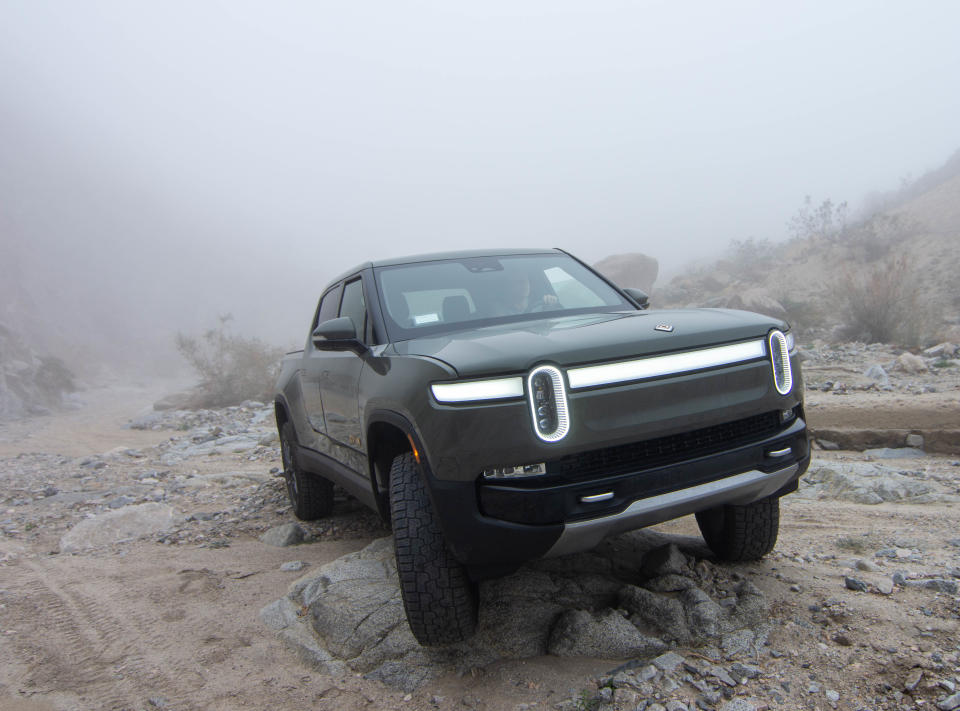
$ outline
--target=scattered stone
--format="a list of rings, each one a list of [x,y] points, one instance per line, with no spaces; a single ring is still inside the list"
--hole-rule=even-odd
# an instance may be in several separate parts
[[[308,565],[303,561],[298,560],[296,561],[291,561],[285,562],[280,566],[280,570],[286,572],[297,572],[304,569]]]
[[[752,665],[736,662],[730,666],[730,675],[739,682],[741,682],[745,679],[753,679],[757,677],[761,674],[761,669]]]
[[[893,581],[889,578],[882,578],[876,583],[876,587],[879,593],[884,595],[888,595],[892,594],[894,587]]]
[[[867,368],[863,375],[879,385],[890,385],[889,376],[882,366],[878,364],[873,364]]]
[[[818,444],[820,445],[823,450],[830,451],[835,451],[840,449],[840,445],[835,442],[829,440],[823,439],[817,439]]]
[[[69,553],[130,541],[168,531],[173,528],[175,521],[174,509],[170,506],[157,503],[146,503],[100,514],[92,518],[80,521],[60,539],[60,552]]]
[[[877,572],[881,569],[877,565],[865,559],[858,559],[855,564],[856,569],[866,572]]]
[[[893,459],[916,458],[926,457],[926,453],[923,450],[911,447],[894,448],[884,447],[885,448],[869,449],[864,451],[864,455],[879,459]]]
[[[835,690],[829,690],[829,689],[825,691],[825,696],[829,703],[835,704],[840,700],[840,694]]]
[[[919,668],[913,668],[907,675],[904,684],[905,690],[913,692],[916,689],[923,677],[923,670]]]
[[[941,711],[955,711],[956,709],[960,709],[960,693],[956,693],[937,702],[937,708]]]
[[[922,450],[925,442],[923,435],[914,433],[912,434],[908,434],[905,440],[906,447]]]
[[[50,497],[58,494],[60,490],[54,486],[46,486],[42,491],[43,497]]]
[[[846,588],[853,591],[864,592],[867,590],[867,584],[862,580],[849,576],[845,576],[844,581]]]
[[[653,659],[652,664],[665,673],[670,673],[677,669],[685,660],[683,656],[671,651],[663,654]]]
[[[302,527],[295,523],[288,523],[273,527],[260,536],[260,541],[268,545],[279,547],[285,547],[302,543],[306,534]]]
[[[756,704],[746,699],[740,698],[736,698],[725,702],[720,708],[720,711],[757,711],[758,708]]]

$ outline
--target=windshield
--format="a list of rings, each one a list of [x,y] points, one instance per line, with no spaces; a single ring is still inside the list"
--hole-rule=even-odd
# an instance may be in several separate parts
[[[548,317],[635,308],[608,284],[575,260],[562,254],[481,257],[425,262],[376,268],[375,273],[388,332],[392,342],[461,329]]]

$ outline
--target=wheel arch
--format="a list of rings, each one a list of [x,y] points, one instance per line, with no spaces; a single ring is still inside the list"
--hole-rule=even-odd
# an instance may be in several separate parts
[[[367,452],[370,481],[381,517],[388,522],[390,518],[389,491],[390,487],[389,477],[391,464],[396,456],[408,452],[413,452],[421,466],[427,466],[423,448],[415,428],[409,420],[401,414],[387,410],[378,410],[370,414],[366,429]]]

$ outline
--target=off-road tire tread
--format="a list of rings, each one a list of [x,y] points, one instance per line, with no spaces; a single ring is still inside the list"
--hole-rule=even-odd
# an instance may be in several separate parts
[[[478,603],[475,584],[470,580],[463,565],[453,557],[446,545],[413,454],[408,452],[393,459],[390,475],[390,499],[397,568],[405,610],[411,631],[422,646],[435,646],[460,642],[472,636],[476,628]]]
[[[773,549],[777,541],[779,526],[779,497],[771,496],[746,505],[726,505],[719,508],[697,513],[696,518],[706,543],[719,559],[734,562],[759,560]],[[718,515],[722,519],[717,522]]]
[[[292,423],[288,421],[281,427],[281,438],[287,438],[287,442],[291,445],[291,453],[292,465],[290,475],[296,478],[297,495],[293,496],[288,489],[288,495],[294,515],[299,519],[305,521],[311,521],[328,516],[332,512],[334,503],[334,488],[332,483],[319,475],[303,470],[298,460],[296,433]]]

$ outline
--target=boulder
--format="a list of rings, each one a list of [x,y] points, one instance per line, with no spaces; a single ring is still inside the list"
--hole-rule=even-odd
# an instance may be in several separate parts
[[[735,581],[722,569],[699,561],[694,568],[711,574],[698,576],[685,552],[663,534],[639,530],[606,541],[592,552],[532,562],[512,575],[479,584],[479,621],[476,635],[464,643],[425,649],[416,642],[406,622],[397,577],[392,538],[378,539],[363,549],[315,569],[291,585],[286,596],[261,610],[261,619],[305,661],[327,674],[353,672],[408,691],[441,674],[459,673],[500,660],[532,658],[546,654],[649,660],[679,643],[724,645],[728,640],[745,640],[742,645],[752,645],[766,636],[767,600],[747,581]],[[685,579],[676,591],[657,592],[630,582],[645,579],[648,572],[655,575],[652,580]]]
[[[666,645],[662,640],[644,635],[616,610],[608,609],[596,614],[583,610],[568,610],[562,614],[554,625],[549,638],[548,651],[556,656],[567,657],[576,656],[618,659],[634,657],[646,657],[666,650]]]
[[[864,374],[867,378],[881,386],[885,386],[890,385],[889,377],[883,367],[878,364],[873,364],[867,368]]]
[[[100,514],[92,518],[81,521],[63,536],[60,541],[60,552],[71,553],[130,541],[164,532],[172,529],[175,523],[175,513],[172,507],[158,503],[145,503]]]
[[[641,253],[627,253],[606,257],[593,265],[595,269],[618,286],[638,288],[650,294],[657,279],[659,267],[658,261],[654,258]]]
[[[727,299],[724,305],[728,308],[750,311],[778,318],[786,318],[787,314],[786,310],[780,302],[775,299],[764,289],[758,287],[737,293]]]
[[[885,502],[904,503],[934,503],[960,500],[957,496],[944,493],[929,482],[904,475],[889,467],[867,462],[833,462],[828,465],[813,466],[801,480],[797,495],[804,498],[848,501],[863,504],[877,504]]]
[[[268,545],[279,547],[285,547],[301,543],[305,539],[306,533],[302,527],[295,523],[287,523],[272,528],[268,530],[260,536],[260,541]]]

